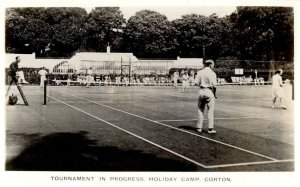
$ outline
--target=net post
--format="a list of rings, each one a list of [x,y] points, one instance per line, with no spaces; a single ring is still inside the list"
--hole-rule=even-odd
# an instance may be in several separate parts
[[[47,80],[44,80],[44,105],[48,104],[47,103]]]

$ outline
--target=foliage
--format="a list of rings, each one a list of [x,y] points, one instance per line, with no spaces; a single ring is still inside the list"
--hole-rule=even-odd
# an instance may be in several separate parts
[[[6,14],[6,49],[8,52],[21,53],[30,53],[35,52],[37,53],[50,41],[52,30],[49,24],[44,21],[40,19],[41,12],[44,11],[44,8],[17,8],[15,9],[7,9]]]
[[[286,7],[238,7],[237,12],[231,15],[232,20],[234,23],[234,29],[233,33],[235,34],[234,38],[237,46],[240,50],[240,58],[244,59],[265,60],[293,60],[293,46],[294,42],[293,33],[294,35],[293,26],[293,9]]]
[[[152,10],[140,10],[126,22],[119,7],[97,7],[88,14],[85,9],[74,7],[70,8],[62,7],[56,7],[44,8],[39,7],[35,8],[7,8],[5,21],[6,53],[30,53],[35,52],[36,56],[63,57],[70,57],[77,51],[86,51],[103,52],[109,42],[113,52],[132,52],[139,58],[176,58],[177,56],[189,58],[210,58],[215,60],[230,56],[242,59],[261,61],[293,61],[294,47],[293,8],[287,7],[239,7],[230,16],[219,17],[215,14],[208,16],[193,14],[184,15],[180,18],[169,22],[166,16]]]
[[[154,11],[147,10],[143,10],[136,13],[136,15],[129,18],[125,31],[126,44],[128,45],[127,51],[131,51],[135,54],[140,57],[170,57],[176,47],[177,43],[176,39],[173,37],[174,29],[171,25],[166,16]]]
[[[88,14],[85,20],[85,27],[87,31],[83,42],[83,46],[81,47],[81,51],[105,51],[106,47],[108,43],[113,46],[114,50],[118,51],[121,47],[122,30],[126,20],[124,18],[121,12],[119,7],[96,7],[92,12]]]
[[[51,24],[53,31],[51,38],[51,40],[48,45],[50,51],[43,51],[49,56],[71,56],[81,45],[84,35],[85,37],[86,30],[84,25],[84,21],[86,16],[86,11],[81,8],[63,8],[59,9],[55,8],[48,8],[45,12],[46,19],[49,24]]]

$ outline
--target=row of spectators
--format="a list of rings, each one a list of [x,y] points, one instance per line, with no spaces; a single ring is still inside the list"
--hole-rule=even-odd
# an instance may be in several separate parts
[[[171,85],[172,83],[171,77],[167,75],[165,76],[145,75],[135,75],[130,77],[127,75],[122,76],[120,75],[96,75],[92,76],[92,80],[90,80],[90,76],[81,74],[74,74],[72,75],[64,78],[66,78],[66,79],[52,79],[52,83],[58,85],[58,84],[62,84],[62,80],[68,85],[73,84],[77,84],[84,85],[88,83],[92,84],[107,85],[127,85],[131,84],[142,85]]]
[[[120,77],[122,76],[117,74],[103,75],[98,75],[94,74],[91,76],[92,82],[96,82],[101,83],[105,85],[118,84],[124,84],[130,83],[141,84],[160,85],[158,84],[166,85],[170,85],[183,82],[183,77],[185,74],[185,78],[191,84],[189,85],[194,85],[194,79],[196,75],[195,70],[187,72],[188,71],[175,72],[171,75],[137,75],[135,74],[130,77],[125,75],[126,76]],[[49,74],[46,76],[49,84],[55,84],[57,80],[85,82],[86,78],[86,75],[82,73],[77,74],[75,71],[73,74]],[[250,76],[243,76],[241,77],[229,77],[232,79],[230,80],[223,78],[218,78],[218,84],[225,84],[229,82],[232,83],[238,83],[245,84],[253,82],[260,84],[262,84],[266,81],[261,77],[254,79]],[[38,69],[21,69],[20,71],[23,75],[26,81],[30,84],[40,84],[40,77]]]

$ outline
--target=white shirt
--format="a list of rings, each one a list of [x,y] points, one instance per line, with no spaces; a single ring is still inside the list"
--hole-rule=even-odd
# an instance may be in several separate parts
[[[184,74],[182,77],[183,81],[188,81],[189,77],[187,74]]]
[[[272,84],[273,88],[277,88],[282,87],[283,83],[282,82],[282,78],[279,74],[275,74],[274,76],[273,74],[272,80]]]
[[[40,69],[42,70],[38,70],[40,71],[38,72],[40,76],[46,76],[47,75],[47,71],[43,69]]]
[[[24,72],[22,71],[18,71],[17,74],[20,78],[23,78],[24,76]]]
[[[87,75],[92,75],[93,73],[91,69],[88,69],[87,71]]]
[[[197,77],[196,75],[195,81],[200,87],[204,87],[205,88],[215,86],[217,83],[216,73],[209,67],[205,67],[205,68],[197,72]]]
[[[179,73],[178,72],[174,72],[174,76],[173,74],[174,79],[178,79],[179,75]]]

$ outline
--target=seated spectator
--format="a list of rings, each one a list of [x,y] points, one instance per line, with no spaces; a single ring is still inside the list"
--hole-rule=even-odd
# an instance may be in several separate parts
[[[77,70],[74,70],[74,72],[71,76],[71,80],[74,81],[79,81],[77,80],[78,78]]]
[[[24,76],[24,72],[21,70],[16,72],[18,79],[18,83],[22,84],[26,84],[30,83],[26,81]]]
[[[264,79],[265,78],[262,77],[258,78],[258,80],[259,84],[264,85]]]

